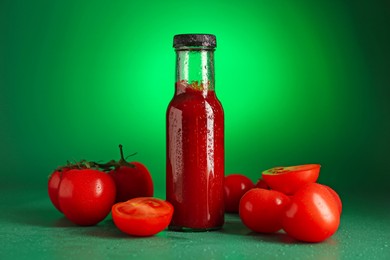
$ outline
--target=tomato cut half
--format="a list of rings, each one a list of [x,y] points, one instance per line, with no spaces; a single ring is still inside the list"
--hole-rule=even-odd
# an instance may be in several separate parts
[[[288,195],[292,195],[293,194],[306,184],[316,182],[319,176],[320,168],[320,164],[307,164],[303,165],[284,167],[275,167],[267,170],[262,173],[262,178],[268,185],[271,189],[276,190]]]
[[[135,236],[151,236],[165,229],[170,224],[174,209],[172,205],[168,202],[157,198],[147,197],[139,197],[113,205],[112,210],[112,217],[115,225],[124,233]]]

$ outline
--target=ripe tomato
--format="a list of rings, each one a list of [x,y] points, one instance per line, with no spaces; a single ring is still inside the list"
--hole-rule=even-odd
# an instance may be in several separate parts
[[[160,199],[148,197],[142,197],[129,200],[125,202],[121,202],[112,206],[112,216],[114,223],[119,230],[130,235],[137,236],[151,236],[165,229],[171,221],[174,209],[172,205],[168,202]]]
[[[92,169],[73,169],[66,172],[61,181],[59,186],[58,195],[59,206],[66,217],[75,224],[86,226],[96,224],[103,220],[108,214],[115,200],[116,191],[115,184],[111,177],[107,173]]]
[[[52,203],[58,211],[62,212],[59,205],[58,198],[58,193],[59,185],[63,175],[64,174],[70,169],[66,168],[63,168],[60,170],[55,170],[50,176],[48,182],[48,194],[50,199]]]
[[[338,206],[338,208],[341,215],[342,212],[342,202],[339,196],[336,191],[329,187],[330,186],[322,185],[327,188],[330,193],[331,193],[335,200]]]
[[[270,189],[266,182],[261,178],[257,181],[257,182],[255,186],[257,188],[266,189]]]
[[[270,233],[278,231],[282,228],[282,219],[285,208],[289,205],[290,199],[287,195],[277,191],[262,189],[258,188],[254,188],[247,192],[242,198],[240,202],[239,215],[244,225],[253,231],[263,233]]]
[[[292,196],[291,203],[286,210],[282,222],[283,228],[288,235],[298,240],[308,242],[319,242],[324,240],[333,235],[337,231],[340,221],[340,214],[337,203],[330,191],[322,185],[315,183],[311,183],[302,188]]]
[[[50,176],[48,182],[48,194],[50,199],[52,203],[58,211],[62,212],[59,206],[58,197],[58,189],[61,179],[61,172],[59,171],[54,171]]]
[[[242,196],[249,190],[255,187],[252,181],[247,177],[243,175],[239,174],[233,174],[226,176],[224,182],[224,196],[225,210],[226,212],[237,213],[239,209],[239,203]]]
[[[305,165],[294,166],[286,167],[275,167],[265,171],[262,173],[262,177],[271,189],[276,190],[288,195],[292,195],[293,194],[306,184],[316,182],[319,176],[320,168],[320,164],[307,164]]]
[[[142,163],[138,162],[130,162],[135,167],[122,166],[109,172],[109,175],[111,175],[115,182],[117,191],[116,198],[116,202],[121,202],[129,200],[138,197],[153,197],[153,184],[152,179],[150,173],[146,167]]]

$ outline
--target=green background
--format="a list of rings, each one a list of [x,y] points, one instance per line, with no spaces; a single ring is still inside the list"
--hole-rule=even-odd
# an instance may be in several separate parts
[[[226,173],[243,173],[256,182],[262,171],[271,167],[320,162],[322,166],[320,181],[329,184],[342,193],[360,187],[384,190],[389,187],[390,176],[387,166],[389,157],[390,131],[390,76],[390,35],[388,29],[390,22],[390,5],[388,1],[147,1],[3,1],[0,5],[0,58],[1,186],[23,183],[45,187],[46,177],[53,169],[69,160],[106,160],[119,158],[118,143],[124,144],[125,154],[139,153],[131,159],[143,162],[151,170],[158,196],[165,196],[165,112],[174,90],[175,55],[172,46],[173,34],[200,32],[216,34],[218,43],[216,54],[216,90],[225,110]]]
[[[370,205],[376,205],[381,210],[371,213],[375,221],[380,221],[375,230],[388,229],[389,203],[381,195],[389,195],[390,88],[390,5],[388,1],[303,1],[125,1],[38,1],[0,0],[0,187],[4,216],[17,219],[23,211],[33,219],[30,223],[20,218],[19,224],[45,227],[46,235],[54,235],[49,228],[60,216],[51,205],[46,193],[47,177],[53,169],[69,160],[107,160],[119,158],[118,144],[124,144],[125,154],[138,153],[131,160],[141,161],[149,168],[155,184],[156,196],[165,198],[165,111],[174,91],[175,55],[172,46],[173,35],[181,33],[212,33],[217,36],[216,67],[216,91],[225,109],[225,173],[243,173],[256,182],[262,171],[271,167],[313,163],[322,164],[320,182],[330,185],[339,192],[344,202],[346,220],[343,229],[329,245],[354,237],[361,237],[363,233],[352,233],[370,220],[358,217],[370,213]],[[352,240],[353,247],[328,248],[329,244],[321,245],[317,249],[343,256],[365,243]],[[112,230],[112,222],[89,234],[104,237],[104,230]],[[166,233],[152,241],[164,247]],[[67,229],[62,225],[64,234],[79,234],[76,228]],[[11,232],[20,226],[9,225],[0,231]],[[389,247],[374,240],[372,246]],[[28,242],[31,236],[26,237],[14,240]],[[31,228],[37,239],[41,231]],[[388,238],[374,233],[374,238]],[[20,208],[9,211],[10,205]],[[151,242],[140,243],[148,248]],[[194,239],[183,234],[182,239]],[[186,248],[185,242],[177,248]],[[302,252],[313,253],[312,248]],[[380,249],[373,247],[380,254]]]

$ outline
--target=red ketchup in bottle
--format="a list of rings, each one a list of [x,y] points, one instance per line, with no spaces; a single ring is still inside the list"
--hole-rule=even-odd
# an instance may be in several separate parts
[[[221,229],[224,222],[224,195],[223,191],[224,171],[224,115],[222,106],[216,95],[214,88],[214,61],[213,56],[216,43],[214,35],[194,34],[176,35],[173,41],[177,56],[176,69],[176,85],[175,94],[168,107],[166,117],[166,139],[167,143],[166,160],[166,198],[174,207],[174,214],[169,229],[183,231],[204,231]]]

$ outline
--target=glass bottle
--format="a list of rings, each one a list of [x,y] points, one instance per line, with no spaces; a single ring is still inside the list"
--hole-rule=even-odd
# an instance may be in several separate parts
[[[204,231],[221,229],[224,222],[224,195],[223,191],[224,171],[224,115],[222,106],[215,93],[214,69],[214,52],[216,45],[216,36],[208,34],[183,34],[174,36],[174,46],[176,53],[176,77],[175,94],[168,107],[166,117],[166,198],[174,207],[174,214],[169,229],[183,231]]]

